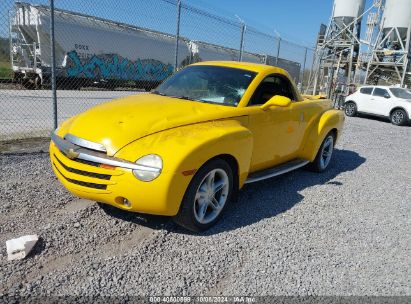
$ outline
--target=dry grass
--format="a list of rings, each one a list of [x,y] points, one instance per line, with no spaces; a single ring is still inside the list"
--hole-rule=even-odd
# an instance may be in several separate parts
[[[13,77],[13,73],[10,64],[10,62],[2,61],[0,61],[0,79],[12,79]]]

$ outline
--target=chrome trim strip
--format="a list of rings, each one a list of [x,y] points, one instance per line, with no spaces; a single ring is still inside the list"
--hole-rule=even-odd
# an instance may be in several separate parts
[[[64,138],[66,140],[78,146],[86,148],[103,152],[107,152],[106,148],[101,144],[92,142],[75,136],[70,134],[66,134]]]
[[[291,171],[295,170],[304,166],[308,164],[310,162],[308,161],[302,161],[302,162],[297,164],[293,166],[288,167],[278,171],[271,174],[265,175],[260,177],[252,178],[248,178],[245,182],[245,184],[248,184],[256,182],[270,178],[284,174]]]
[[[98,163],[105,164],[128,169],[145,171],[157,173],[161,173],[161,169],[147,166],[139,165],[128,161],[113,157],[108,156],[99,152],[90,151],[76,145],[58,136],[53,132],[51,135],[51,139],[59,149],[60,151],[74,159],[75,158],[81,159]]]

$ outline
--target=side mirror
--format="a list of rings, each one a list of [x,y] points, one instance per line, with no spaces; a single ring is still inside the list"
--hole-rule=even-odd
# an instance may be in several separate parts
[[[387,92],[385,95],[384,93],[384,98],[389,99],[390,97],[390,96]]]
[[[283,96],[277,95],[275,95],[259,108],[263,109],[261,110],[266,110],[272,107],[288,107],[291,103],[291,99]]]

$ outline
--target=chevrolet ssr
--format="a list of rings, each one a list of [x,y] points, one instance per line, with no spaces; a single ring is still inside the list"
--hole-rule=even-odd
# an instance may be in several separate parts
[[[66,121],[51,135],[50,156],[53,170],[63,185],[76,196],[112,205],[125,210],[143,213],[172,216],[175,222],[192,231],[205,230],[214,224],[235,195],[245,184],[260,181],[304,166],[316,172],[323,172],[330,163],[334,146],[341,133],[344,121],[343,112],[332,108],[330,100],[309,96],[302,97],[286,71],[272,66],[240,62],[203,62],[188,66],[175,74],[150,93],[141,93],[99,105]]]

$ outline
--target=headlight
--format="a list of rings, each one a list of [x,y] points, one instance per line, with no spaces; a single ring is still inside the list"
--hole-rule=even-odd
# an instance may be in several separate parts
[[[139,165],[153,168],[158,169],[158,172],[155,172],[142,169],[140,170],[136,169],[132,171],[135,177],[141,181],[147,182],[151,181],[155,179],[160,175],[163,165],[162,160],[160,156],[154,154],[150,154],[142,157],[137,160],[135,164]]]

